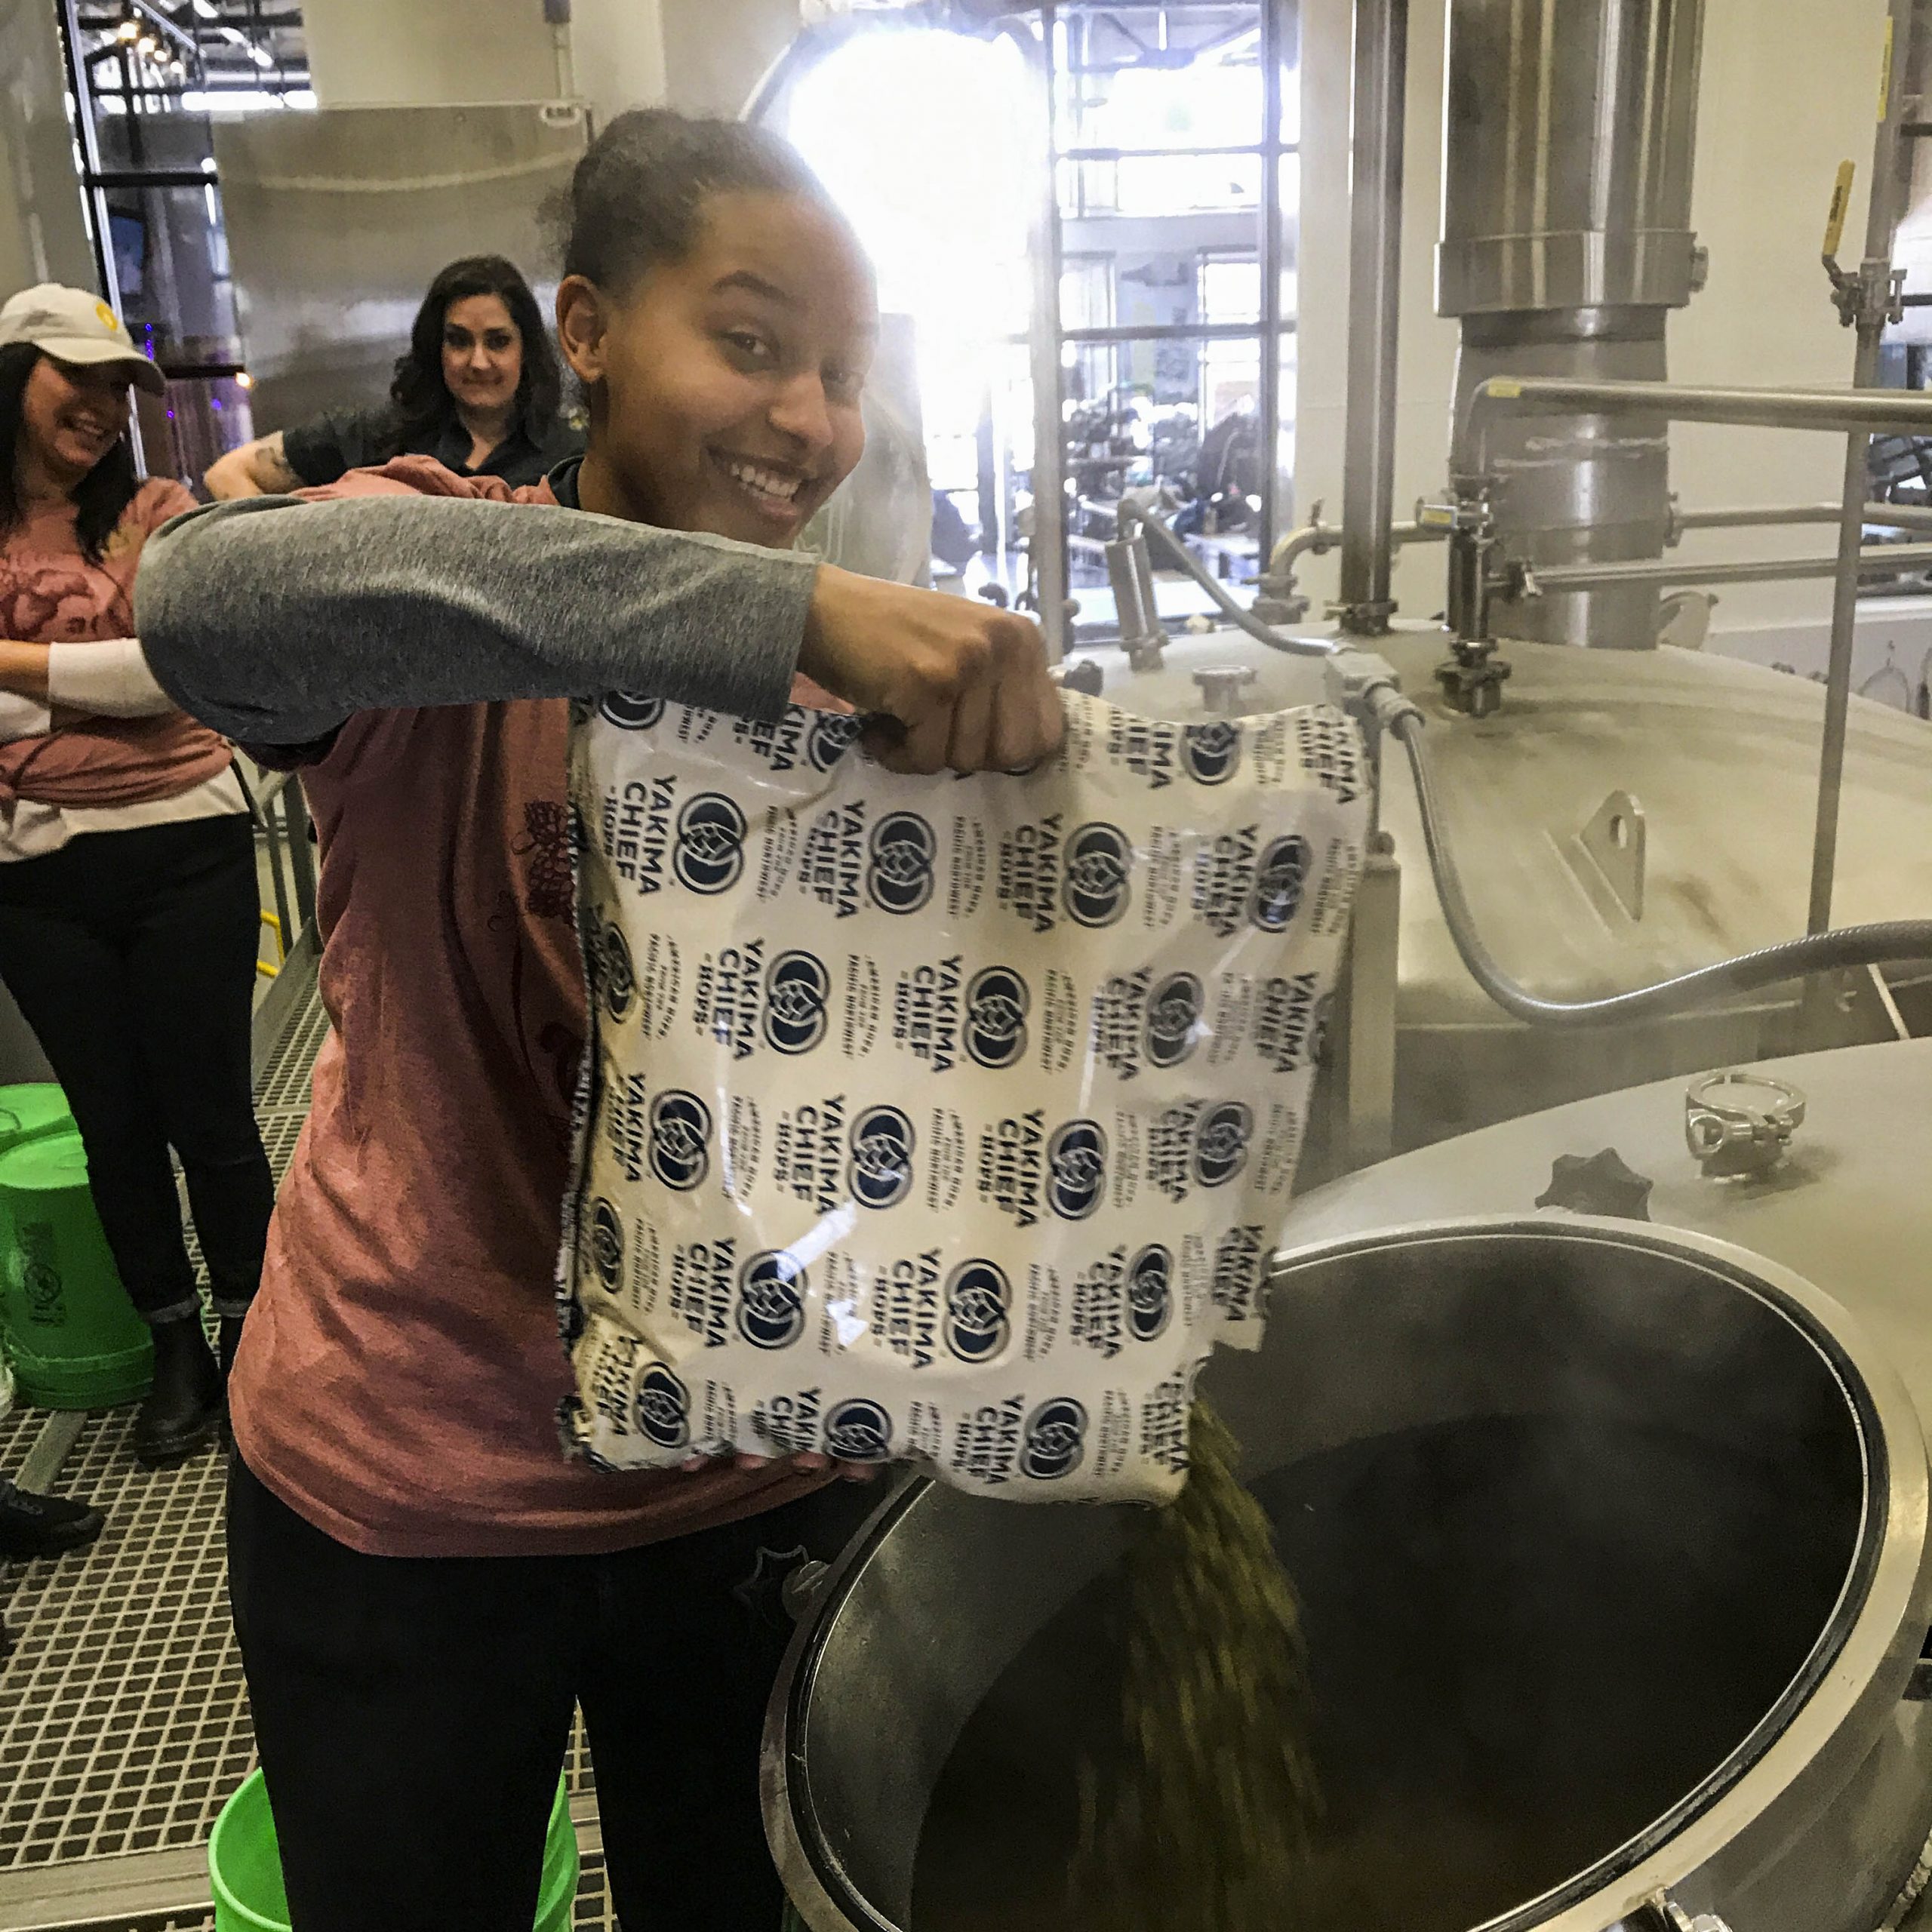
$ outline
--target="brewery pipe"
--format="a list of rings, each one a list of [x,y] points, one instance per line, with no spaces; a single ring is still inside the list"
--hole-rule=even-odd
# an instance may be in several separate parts
[[[1887,323],[1903,319],[1899,302],[1905,278],[1893,269],[1892,260],[1905,184],[1899,176],[1900,98],[1920,0],[1890,0],[1886,23],[1879,106],[1864,256],[1856,275],[1841,270],[1835,262],[1842,197],[1835,199],[1823,252],[1842,320],[1857,331],[1853,386],[1868,389],[1876,383],[1881,340]],[[1854,424],[1847,441],[1841,517],[1826,690],[1825,721],[1815,829],[1807,928],[1820,933],[1829,925],[1834,881],[1854,649],[1863,500],[1869,482],[1869,428]]]
[[[1932,435],[1932,393],[1891,390],[1802,390],[1614,381],[1589,382],[1561,377],[1496,377],[1488,379],[1475,391],[1454,440],[1451,467],[1460,481],[1478,487],[1489,481],[1493,432],[1497,418],[1506,413],[1592,413],[1613,416],[1647,415],[1666,420],[1738,426],[1843,432],[1890,430],[1922,435]]]
[[[1396,388],[1408,0],[1355,0],[1350,190],[1349,323],[1340,595],[1334,614],[1343,633],[1363,638],[1385,635],[1395,608],[1391,592]]]
[[[1842,558],[1835,554],[1828,556],[1694,562],[1666,560],[1547,567],[1512,566],[1524,598],[1551,592],[1604,589],[1636,584],[1681,586],[1835,578],[1842,567]],[[1932,543],[1863,546],[1854,552],[1854,577],[1878,574],[1890,571],[1932,570]]]

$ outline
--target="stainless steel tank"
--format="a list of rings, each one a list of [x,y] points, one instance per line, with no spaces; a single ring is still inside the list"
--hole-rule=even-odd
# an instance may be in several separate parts
[[[1426,740],[1477,923],[1506,971],[1539,993],[1582,998],[1635,987],[1803,932],[1823,698],[1818,686],[1755,665],[1666,648],[1637,654],[1512,643],[1509,697],[1497,714],[1478,721],[1446,709],[1432,674],[1445,651],[1440,632],[1417,627],[1377,641],[1428,718]],[[1481,992],[1457,957],[1435,899],[1407,772],[1398,757],[1385,766],[1382,816],[1404,867],[1399,932],[1395,1146],[1400,1149],[1641,1080],[1794,1050],[1798,989],[1791,987],[1640,1027],[1556,1034],[1512,1020]],[[1932,726],[1886,706],[1853,700],[1834,916],[1842,924],[1932,915]],[[1222,670],[1250,674],[1233,694],[1244,712],[1312,701],[1320,694],[1320,665],[1275,652],[1237,631],[1177,637],[1156,672],[1134,672],[1121,652],[1097,652],[1108,701],[1153,716],[1199,718],[1204,703],[1197,677]],[[1582,835],[1617,793],[1635,808],[1629,830],[1641,839],[1641,912],[1633,915],[1615,897]],[[1846,1041],[1877,1017],[1844,1014]]]
[[[1442,237],[1438,258],[1438,311],[1462,321],[1456,408],[1487,377],[1503,374],[1657,380],[1666,377],[1665,319],[1700,286],[1702,264],[1689,220],[1703,0],[1454,0],[1449,16]],[[1498,519],[1509,554],[1544,565],[1660,557],[1665,545],[1669,510],[1666,433],[1661,420],[1525,417],[1497,443]],[[1576,644],[1647,648],[1657,635],[1655,588],[1636,586],[1497,606],[1499,632]]]
[[[1305,1604],[1325,1799],[1305,1932],[1668,1931],[1712,1913],[1733,1932],[1869,1932],[1905,1887],[1932,1820],[1921,1706],[1905,1701],[1932,1611],[1924,1446],[1909,1398],[1841,1308],[1798,1275],[1711,1239],[1601,1221],[1504,1221],[1418,1226],[1344,1241],[1277,1263],[1267,1342],[1256,1355],[1219,1355],[1204,1380],[1246,1446],[1246,1478],[1266,1506]],[[1018,1508],[916,1484],[886,1507],[836,1568],[794,1648],[768,1726],[766,1818],[788,1889],[813,1932],[1078,1932],[1063,1901],[1081,1739],[1116,1693],[1109,1581],[1134,1512]]]

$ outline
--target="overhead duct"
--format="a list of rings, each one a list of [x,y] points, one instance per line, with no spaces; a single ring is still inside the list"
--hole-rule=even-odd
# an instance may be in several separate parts
[[[1702,285],[1703,257],[1689,223],[1703,0],[1453,0],[1449,24],[1442,236],[1438,257],[1438,311],[1462,321],[1455,406],[1460,423],[1477,387],[1496,374],[1660,381],[1666,376],[1665,318]],[[1609,563],[1661,557],[1670,531],[1667,436],[1662,420],[1583,415],[1518,417],[1494,445],[1497,528],[1508,553],[1538,566]],[[1642,583],[1555,592],[1492,609],[1499,634],[1601,647],[1650,648],[1658,632],[1658,589]]]

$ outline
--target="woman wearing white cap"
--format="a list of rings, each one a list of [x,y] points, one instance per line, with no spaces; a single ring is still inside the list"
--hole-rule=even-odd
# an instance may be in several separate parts
[[[176,711],[149,675],[131,632],[134,571],[148,535],[194,502],[180,482],[138,476],[127,437],[130,382],[161,394],[162,373],[137,350],[112,309],[88,292],[42,284],[0,305],[0,971],[60,1079],[88,1152],[91,1190],[125,1288],[154,1334],[156,1381],[134,1425],[134,1453],[149,1462],[177,1459],[212,1440],[221,1417],[221,1367],[202,1337],[196,1278],[185,1245],[169,1149],[180,1155],[227,1356],[259,1278],[274,1185],[252,1110],[249,1032],[260,918],[252,826],[226,742]]]

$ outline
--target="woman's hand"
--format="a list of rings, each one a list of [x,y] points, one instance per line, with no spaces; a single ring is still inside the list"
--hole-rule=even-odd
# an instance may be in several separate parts
[[[778,1460],[751,1453],[730,1453],[718,1457],[697,1455],[689,1457],[680,1466],[682,1473],[696,1474],[728,1462],[740,1472],[755,1472],[771,1468],[777,1461],[789,1470],[800,1474],[815,1474],[832,1471],[842,1480],[860,1483],[874,1481],[879,1471],[879,1465],[838,1461],[817,1452],[808,1452]]]
[[[873,729],[863,742],[888,768],[906,773],[1025,770],[1058,747],[1065,726],[1060,695],[1049,678],[1039,629],[1026,617],[968,599],[871,579],[826,565],[819,567],[798,669],[862,712],[897,721],[897,731]]]

